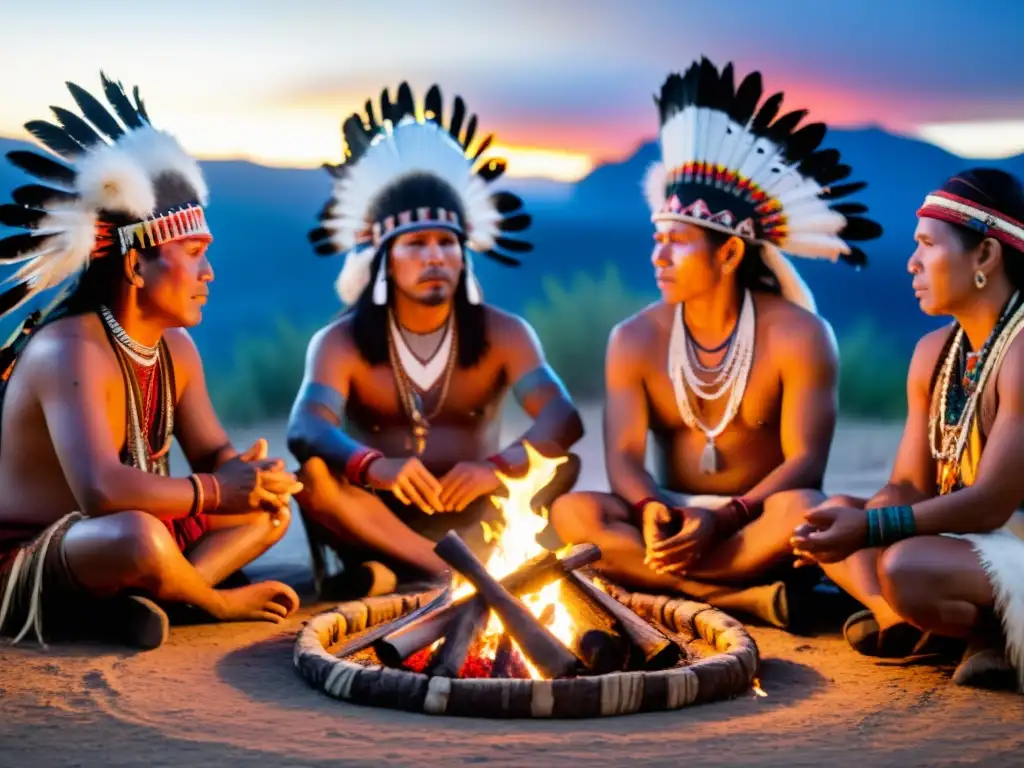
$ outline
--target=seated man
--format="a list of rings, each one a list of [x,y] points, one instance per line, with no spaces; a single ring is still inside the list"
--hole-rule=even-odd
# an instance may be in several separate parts
[[[207,192],[198,164],[168,135],[153,128],[136,89],[134,106],[119,85],[103,78],[104,91],[124,126],[99,101],[72,83],[68,86],[84,114],[103,135],[69,111],[55,108],[63,128],[38,120],[25,126],[68,163],[25,150],[8,154],[14,165],[65,189],[26,184],[13,192],[15,203],[0,207],[0,223],[28,230],[0,241],[0,260],[23,263],[0,299],[4,315],[42,291],[68,283],[52,311],[32,313],[0,355],[3,442],[0,460],[0,635],[17,642],[33,629],[40,643],[45,636],[122,640],[147,649],[163,643],[168,625],[166,613],[151,600],[189,605],[218,619],[281,621],[299,605],[293,589],[276,581],[221,590],[215,587],[270,547],[286,531],[291,494],[302,488],[280,461],[267,460],[262,442],[242,455],[233,449],[212,409],[198,352],[184,328],[198,324],[213,275],[206,253],[211,237],[203,214]],[[179,479],[167,476],[171,438],[176,436],[194,474]]]
[[[917,246],[908,265],[921,309],[930,316],[953,316],[954,324],[924,336],[914,352],[907,379],[908,415],[889,483],[868,501],[836,497],[809,513],[793,539],[794,548],[807,559],[821,564],[828,575],[868,608],[850,617],[844,629],[848,642],[862,654],[888,658],[967,647],[953,680],[958,683],[1024,689],[1024,478],[1024,192],[1018,180],[999,170],[982,168],[961,173],[925,198],[915,235]]]
[[[649,170],[646,186],[656,228],[652,260],[662,300],[616,326],[609,341],[606,358],[605,453],[611,493],[571,494],[556,502],[551,522],[564,543],[593,542],[603,551],[600,566],[611,578],[638,589],[681,592],[727,609],[744,610],[780,627],[790,625],[790,600],[785,589],[793,559],[788,537],[814,495],[801,489],[821,488],[836,418],[836,351],[831,330],[816,314],[811,294],[781,250],[862,264],[865,256],[846,241],[878,235],[878,226],[829,206],[830,200],[860,186],[833,187],[827,197],[821,188],[848,173],[833,150],[814,152],[825,131],[820,124],[793,131],[800,114],[774,118],[782,95],[769,98],[755,115],[761,93],[759,73],[745,79],[730,101],[722,102],[720,89],[733,93],[731,64],[721,74],[705,59],[666,81],[659,100],[663,161]],[[654,435],[657,477],[645,469],[648,431]],[[693,112],[704,112],[709,134],[693,136]]]
[[[357,114],[343,124],[350,156],[332,172],[339,179],[320,228],[310,234],[320,253],[349,251],[338,282],[340,298],[352,308],[314,336],[309,346],[305,377],[293,409],[288,446],[302,465],[303,493],[297,497],[310,540],[318,591],[324,595],[325,547],[331,547],[343,562],[344,574],[330,583],[345,595],[391,591],[399,581],[436,578],[449,569],[432,550],[437,539],[455,528],[482,557],[485,549],[484,526],[501,516],[491,498],[504,492],[496,471],[515,476],[528,467],[524,441],[548,456],[562,456],[583,434],[581,418],[557,376],[546,363],[533,330],[521,319],[483,303],[480,286],[473,273],[471,250],[506,264],[518,263],[511,253],[527,251],[530,245],[504,235],[529,226],[519,199],[507,192],[489,193],[487,187],[504,169],[504,161],[489,160],[477,172],[469,150],[475,118],[462,139],[463,101],[457,97],[449,128],[443,127],[441,97],[436,85],[426,94],[426,119],[418,121],[411,91],[403,83],[394,104],[382,96],[382,119],[391,121],[391,131],[383,132],[368,109],[368,128]],[[534,423],[522,437],[499,452],[501,405],[509,388]],[[536,511],[573,486],[578,474],[578,460],[571,455],[532,503]]]

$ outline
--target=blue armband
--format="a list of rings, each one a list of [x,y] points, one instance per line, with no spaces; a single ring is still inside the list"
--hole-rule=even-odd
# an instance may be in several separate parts
[[[523,375],[513,384],[512,389],[513,394],[520,403],[537,389],[550,385],[556,387],[560,395],[567,400],[571,400],[568,392],[560,378],[548,364],[544,363]]]

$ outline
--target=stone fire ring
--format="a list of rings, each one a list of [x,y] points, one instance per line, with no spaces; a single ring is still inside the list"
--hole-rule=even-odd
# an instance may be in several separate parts
[[[558,718],[606,716],[675,709],[736,696],[750,689],[760,664],[757,645],[740,622],[707,604],[653,595],[621,591],[615,596],[638,614],[679,635],[687,644],[702,639],[717,652],[676,668],[657,672],[634,671],[558,680],[482,679],[452,679],[379,666],[364,666],[333,655],[347,637],[415,609],[434,594],[388,595],[344,603],[309,620],[297,636],[293,657],[297,670],[312,686],[337,699],[358,704],[439,715],[502,718]]]

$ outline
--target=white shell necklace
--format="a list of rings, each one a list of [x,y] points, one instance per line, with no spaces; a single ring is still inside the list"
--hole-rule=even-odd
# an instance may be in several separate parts
[[[718,458],[715,441],[735,417],[743,398],[753,358],[755,330],[755,316],[754,303],[750,291],[745,290],[735,337],[717,376],[711,382],[704,382],[697,375],[689,351],[688,331],[683,320],[683,305],[677,305],[668,348],[668,373],[674,389],[675,397],[681,418],[688,428],[697,428],[705,435],[707,442],[700,459],[699,471],[703,474],[715,474],[718,470]],[[729,395],[721,421],[713,429],[701,421],[690,404],[687,385],[697,398],[708,401],[720,399],[727,391]]]
[[[136,341],[126,332],[114,316],[108,307],[100,305],[100,317],[110,330],[117,342],[132,359],[142,367],[151,367],[157,363],[159,356],[159,345],[147,346]]]

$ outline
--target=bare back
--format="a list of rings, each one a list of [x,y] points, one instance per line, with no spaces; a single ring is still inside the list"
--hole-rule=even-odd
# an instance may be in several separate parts
[[[668,489],[688,493],[734,495],[746,492],[783,463],[796,450],[815,450],[827,455],[835,420],[835,351],[829,328],[818,318],[778,296],[755,292],[756,325],[753,360],[745,392],[736,416],[714,443],[719,453],[719,471],[711,476],[699,473],[700,458],[707,441],[703,433],[684,425],[667,368],[668,350],[675,309],[673,305],[656,303],[619,325],[609,345],[609,368],[621,357],[624,367],[633,366],[632,385],[642,388],[646,422],[653,438],[653,457],[657,482]],[[616,406],[615,385],[610,386],[608,430],[639,430],[631,405]],[[714,401],[693,400],[699,419],[712,427],[722,419],[727,397]],[[616,440],[607,441],[608,461],[615,462]],[[609,382],[614,382],[619,375],[609,369]],[[629,418],[635,423],[630,427],[623,423]]]
[[[58,319],[39,330],[22,352],[9,381],[3,403],[0,448],[0,526],[41,528],[69,512],[82,509],[67,478],[72,468],[63,464],[59,453],[65,453],[64,463],[69,463],[67,443],[75,422],[82,418],[81,410],[90,411],[88,418],[97,420],[109,438],[110,455],[96,458],[119,461],[127,433],[126,392],[120,368],[99,316],[89,313]],[[188,337],[181,331],[167,334],[179,396],[191,373],[189,364],[178,362],[184,355],[173,354]],[[62,411],[50,409],[48,418],[43,405],[44,393],[53,393],[56,387],[70,388],[82,395],[77,404],[69,401]],[[84,466],[92,463],[91,457],[78,456]],[[64,440],[65,450],[57,450],[57,441]]]

